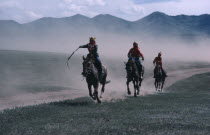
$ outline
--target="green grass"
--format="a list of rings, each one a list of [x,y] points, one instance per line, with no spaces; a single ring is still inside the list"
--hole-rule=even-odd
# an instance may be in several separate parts
[[[168,88],[168,92],[152,95],[134,98],[135,97],[129,97],[125,100],[121,100],[114,102],[104,102],[101,104],[97,104],[87,97],[46,104],[6,110],[0,113],[0,134],[11,134],[42,135],[63,135],[70,134],[68,135],[76,134],[74,135],[95,134],[107,135],[114,134],[124,135],[131,134],[148,134],[155,135],[159,134],[164,135],[168,134],[173,135],[181,134],[186,135],[200,134],[205,135],[210,134],[210,83],[208,83],[210,77],[210,73],[196,75],[186,80],[180,81]]]

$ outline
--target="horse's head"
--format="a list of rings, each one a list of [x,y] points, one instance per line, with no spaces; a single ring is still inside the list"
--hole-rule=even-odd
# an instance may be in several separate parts
[[[161,64],[159,63],[157,63],[156,67],[157,65],[157,75],[162,75],[162,73]]]
[[[126,68],[127,74],[131,74],[136,72],[134,71],[137,71],[137,68],[134,60],[130,59],[126,64]]]
[[[85,77],[92,72],[93,66],[93,61],[94,63],[93,59],[92,59],[88,57],[85,58],[83,55],[83,74]]]

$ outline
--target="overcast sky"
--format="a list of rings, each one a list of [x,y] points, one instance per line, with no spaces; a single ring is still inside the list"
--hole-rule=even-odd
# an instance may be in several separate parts
[[[42,17],[62,17],[71,16],[77,14],[81,14],[87,16],[92,17],[99,14],[109,14],[128,20],[133,21],[141,18],[155,11],[159,11],[171,15],[177,15],[182,14],[191,15],[210,14],[210,0],[0,0],[0,20],[14,20],[18,22],[23,23],[29,22]]]

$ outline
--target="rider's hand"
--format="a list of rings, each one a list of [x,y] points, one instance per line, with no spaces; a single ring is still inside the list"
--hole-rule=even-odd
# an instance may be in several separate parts
[[[82,46],[79,46],[79,48],[82,48]]]

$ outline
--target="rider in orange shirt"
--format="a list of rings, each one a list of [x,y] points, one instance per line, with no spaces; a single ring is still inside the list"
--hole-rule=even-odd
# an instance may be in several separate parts
[[[134,42],[133,44],[133,48],[130,49],[128,53],[128,58],[130,59],[134,59],[138,67],[139,71],[142,71],[143,68],[140,60],[140,56],[141,57],[143,61],[144,59],[144,57],[140,50],[139,46],[138,48],[138,43]]]

